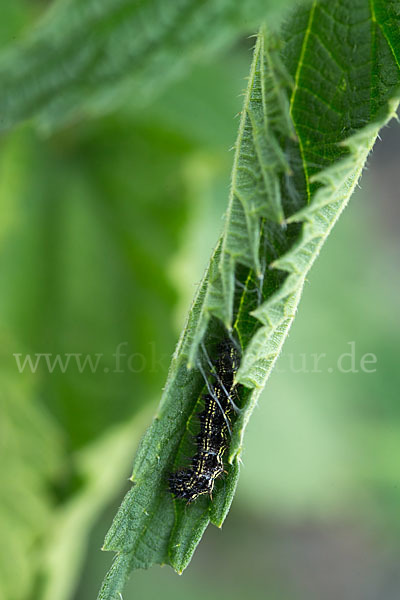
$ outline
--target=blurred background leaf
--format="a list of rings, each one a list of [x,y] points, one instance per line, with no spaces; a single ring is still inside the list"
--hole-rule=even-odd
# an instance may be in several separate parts
[[[7,341],[3,395],[7,398],[6,378],[28,378],[35,390],[22,396],[29,409],[47,417],[41,426],[43,451],[54,463],[50,474],[43,465],[42,520],[34,518],[22,528],[29,543],[18,545],[14,559],[4,563],[9,576],[3,580],[5,598],[27,598],[31,592],[42,598],[71,598],[85,551],[85,540],[91,526],[129,474],[133,451],[160,395],[178,331],[196,280],[187,250],[194,242],[191,232],[199,219],[211,222],[201,240],[207,249],[219,233],[223,208],[213,201],[227,194],[231,157],[228,150],[233,141],[241,90],[250,55],[245,46],[234,49],[224,66],[200,66],[185,82],[170,89],[142,115],[125,107],[107,118],[71,128],[43,140],[27,126],[2,139],[0,153],[0,200],[2,211],[2,250],[0,266],[4,288],[0,303],[0,323]],[[43,352],[54,356],[79,353],[83,364],[89,354],[94,366],[96,355],[101,354],[95,373],[89,365],[80,370],[73,360],[64,372],[56,366],[51,374],[43,361],[33,374],[28,365],[20,376],[12,353],[31,356]],[[8,434],[12,439],[25,438],[26,422]],[[10,547],[14,533],[11,520],[4,538],[4,548]],[[30,575],[19,579],[21,588],[8,585],[19,578],[22,560]],[[195,259],[200,274],[206,259],[196,251]],[[201,204],[205,195],[209,196],[209,215],[204,214]],[[6,497],[1,512],[5,523],[9,522]],[[8,446],[3,465],[12,480],[15,471],[7,471]],[[196,120],[189,108],[196,100]],[[121,348],[120,367],[114,355]],[[9,487],[7,493],[11,498],[16,488]]]
[[[169,2],[162,0],[85,0],[58,0],[50,8],[39,25],[27,35],[25,40],[7,49],[0,58],[0,130],[7,129],[24,118],[35,117],[39,127],[47,131],[88,114],[101,114],[127,102],[140,106],[153,99],[168,82],[180,76],[191,64],[207,57],[231,44],[240,34],[253,33],[265,17],[274,23],[295,0],[282,0],[278,3],[268,0],[242,0],[239,4],[233,0],[176,0]]]
[[[0,499],[0,533],[2,542],[0,552],[0,598],[8,599],[27,598],[31,594],[40,561],[33,550],[41,537],[45,534],[53,517],[52,511],[53,505],[49,490],[50,482],[57,477],[62,461],[61,432],[37,402],[32,380],[21,380],[2,369],[0,402],[1,410],[0,439],[0,462],[1,476]],[[10,340],[2,335],[3,347],[9,348]],[[3,357],[2,363],[9,362],[9,356]]]
[[[36,391],[42,404],[62,428],[65,448],[61,472],[54,478],[51,495],[56,505],[68,504],[71,495],[84,495],[82,491],[96,472],[82,475],[81,455],[74,452],[87,446],[111,427],[127,420],[150,398],[158,396],[173,347],[174,334],[170,317],[177,298],[173,283],[157,262],[157,253],[167,259],[174,254],[187,214],[183,178],[179,173],[183,150],[188,147],[188,142],[177,136],[174,143],[162,130],[123,127],[115,118],[94,131],[82,134],[42,143],[28,131],[18,132],[3,145],[2,170],[6,175],[2,182],[0,202],[10,224],[3,241],[1,264],[2,278],[8,294],[3,294],[1,306],[1,323],[11,339],[7,345],[11,353],[47,352],[53,355],[68,353],[101,354],[99,367],[94,373],[87,367],[82,373],[74,364],[64,373],[57,369],[52,374],[41,368],[35,373]],[[112,355],[121,343],[126,355],[135,355],[129,367],[117,365]],[[111,481],[101,478],[109,494],[120,477],[114,467],[110,473]],[[94,486],[92,500],[108,501]],[[142,186],[149,178],[149,167],[156,175],[153,185]],[[139,151],[135,158],[128,150],[131,144]],[[132,441],[125,450],[132,452]],[[92,505],[92,519],[96,511]],[[133,177],[125,178],[126,171]]]

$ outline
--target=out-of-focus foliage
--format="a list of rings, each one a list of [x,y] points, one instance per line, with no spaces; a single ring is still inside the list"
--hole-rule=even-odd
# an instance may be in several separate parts
[[[81,456],[73,451],[85,447],[136,412],[157,393],[162,384],[168,358],[173,348],[173,333],[170,316],[176,301],[173,282],[159,265],[158,256],[173,256],[186,218],[186,197],[182,171],[182,158],[190,143],[181,137],[149,126],[122,123],[115,117],[95,128],[66,133],[48,142],[40,142],[29,132],[21,131],[2,145],[1,207],[8,227],[3,226],[1,268],[4,290],[1,305],[1,322],[8,339],[9,352],[22,354],[49,353],[53,362],[58,354],[63,362],[71,354],[91,355],[94,367],[97,354],[102,354],[94,373],[88,365],[81,371],[74,362],[64,371],[56,365],[51,373],[43,362],[31,378],[35,380],[35,396],[23,399],[33,413],[37,398],[59,424],[66,453],[50,490],[46,492],[54,506],[68,504],[70,498],[76,504],[83,487],[90,484],[87,473],[82,474]],[[111,481],[102,478],[109,495],[118,479],[116,469],[109,464]],[[122,355],[120,367],[113,356],[122,342],[122,354],[135,355],[129,366]],[[34,444],[23,428],[8,435],[16,441],[18,431],[24,444]],[[95,488],[91,500],[102,497]],[[46,446],[47,435],[43,432],[41,444]],[[55,451],[48,445],[49,461]],[[18,405],[10,399],[8,403],[16,409]],[[20,579],[15,571],[10,579]],[[92,519],[97,512],[92,506]],[[134,379],[134,370],[141,374]],[[35,456],[32,450],[24,454]],[[132,441],[126,448],[132,450]]]
[[[126,102],[140,105],[154,97],[166,83],[180,74],[192,63],[230,44],[240,34],[253,33],[263,19],[269,18],[273,23],[295,0],[243,0],[239,2],[232,0],[176,0],[169,2],[161,0],[60,0],[53,4],[40,25],[27,36],[26,40],[8,49],[0,59],[0,130],[8,129],[21,120],[35,116],[39,126],[48,130],[85,115],[103,113]]]
[[[92,131],[65,134],[65,138],[40,143],[28,132],[20,132],[2,146],[1,206],[4,215],[1,266],[4,288],[1,305],[1,321],[9,352],[22,354],[49,353],[52,361],[58,354],[64,362],[67,353],[101,357],[95,373],[87,366],[81,373],[74,362],[64,372],[56,366],[51,374],[42,363],[31,379],[35,381],[34,393],[25,398],[20,390],[13,394],[34,413],[38,398],[58,424],[66,452],[51,486],[45,493],[50,506],[68,505],[71,497],[74,505],[98,471],[82,474],[81,456],[73,451],[85,447],[136,412],[159,391],[165,374],[165,363],[173,348],[173,332],[170,318],[176,299],[173,283],[159,265],[156,254],[173,257],[187,211],[180,162],[189,142],[159,130],[123,125],[115,118]],[[102,506],[118,481],[117,469],[109,463],[110,477],[100,478],[106,488],[100,495],[95,485],[89,504],[92,520],[96,514],[96,497]],[[33,434],[40,427],[32,423],[32,435],[27,435],[20,423],[9,433],[7,419],[2,423],[5,439],[12,438],[18,447],[18,433],[24,446],[34,445]],[[142,373],[135,379],[122,356],[118,373],[113,355],[122,342],[122,353],[135,356],[131,368]],[[44,430],[39,438],[49,461],[57,459]],[[34,450],[24,449],[28,467],[35,454]],[[147,168],[158,172],[151,185],[144,185],[150,178]],[[18,404],[3,390],[9,406],[17,410]],[[17,571],[9,571],[11,580],[21,581]],[[10,470],[11,479],[17,478],[19,487],[25,481]],[[28,560],[31,568],[43,567],[39,561]],[[77,555],[76,540],[70,556]],[[132,452],[132,440],[124,450]],[[40,519],[34,519],[35,528],[40,527]],[[106,454],[108,461],[114,452],[108,450]],[[128,150],[135,147],[138,154]],[[46,460],[42,467],[46,473]]]
[[[113,116],[64,131],[44,141],[26,127],[2,139],[0,162],[1,248],[0,268],[3,287],[0,303],[0,315],[4,352],[2,386],[2,476],[5,483],[0,494],[0,518],[4,555],[4,574],[0,582],[0,598],[19,600],[34,592],[41,598],[70,598],[85,555],[86,538],[94,521],[128,476],[133,450],[151,413],[142,413],[142,407],[158,400],[177,334],[176,321],[183,322],[179,291],[188,297],[194,285],[181,279],[181,270],[187,262],[186,253],[180,253],[180,245],[193,242],[186,229],[189,215],[197,211],[194,193],[200,202],[206,181],[219,178],[222,190],[227,184],[232,140],[248,56],[237,51],[220,67],[200,67],[187,81],[169,90],[141,116],[127,106]],[[17,353],[23,362],[27,354],[47,353],[52,364],[58,354],[64,366],[67,354],[81,354],[79,369],[73,356],[64,373],[57,362],[50,373],[44,360],[33,374],[28,363],[21,375],[12,354]],[[218,234],[223,207],[218,207],[213,227],[207,226],[210,246]],[[201,96],[195,88],[203,82],[212,83],[213,92],[204,86]],[[117,371],[115,354],[122,343],[120,365]],[[197,121],[191,119],[190,105],[195,101]],[[14,501],[16,495],[28,518]],[[82,368],[88,355],[93,362]],[[97,353],[102,355],[94,372]],[[201,126],[210,117],[209,128]]]
[[[57,477],[62,461],[60,433],[51,419],[36,401],[35,390],[32,379],[14,376],[4,368],[4,363],[9,365],[10,357],[2,355],[3,366],[0,376],[1,387],[0,404],[1,419],[0,428],[0,468],[1,476],[0,499],[0,535],[3,542],[0,552],[0,599],[28,598],[34,582],[34,575],[41,563],[32,551],[38,541],[45,533],[53,517],[53,502],[49,488],[50,482]],[[2,332],[3,347],[10,349],[10,339]]]

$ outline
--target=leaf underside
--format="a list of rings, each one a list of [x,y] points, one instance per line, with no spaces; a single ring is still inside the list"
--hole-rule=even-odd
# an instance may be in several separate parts
[[[322,245],[348,200],[358,180],[380,128],[394,115],[399,101],[400,11],[395,1],[330,0],[297,9],[278,37],[262,29],[257,39],[239,131],[233,168],[231,194],[224,230],[199,289],[173,358],[167,383],[157,415],[143,438],[136,456],[132,477],[133,486],[126,496],[106,538],[104,548],[117,553],[99,595],[102,600],[118,599],[130,571],[156,564],[169,564],[179,573],[186,567],[209,522],[221,527],[231,504],[239,472],[239,460],[244,429],[287,335],[297,307],[305,278]],[[239,341],[242,353],[240,367],[236,375],[240,398],[240,411],[234,423],[229,451],[226,479],[218,480],[212,501],[204,496],[189,505],[173,500],[167,488],[168,475],[179,463],[205,383],[198,367],[202,344],[209,346],[228,335]]]

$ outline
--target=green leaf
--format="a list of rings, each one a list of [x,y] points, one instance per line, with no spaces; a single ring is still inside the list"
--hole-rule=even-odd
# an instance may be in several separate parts
[[[40,404],[32,378],[12,376],[2,370],[0,374],[1,392],[1,445],[0,460],[1,476],[0,499],[0,533],[2,542],[0,552],[0,599],[17,600],[28,597],[35,581],[38,565],[37,554],[32,552],[32,548],[36,548],[46,534],[54,503],[50,486],[51,482],[60,470],[62,454],[61,432]],[[3,346],[11,342],[2,334]],[[8,362],[9,356],[2,355],[2,363]]]
[[[282,0],[278,4],[272,0],[244,0],[238,3],[233,0],[177,0],[170,2],[163,0],[88,0],[83,3],[79,0],[61,0],[51,7],[41,23],[25,40],[6,50],[0,59],[0,130],[8,129],[23,119],[35,117],[38,125],[47,130],[90,113],[98,114],[125,103],[141,104],[153,98],[167,82],[174,79],[193,62],[233,42],[238,34],[249,32],[266,16],[276,19],[295,0]]]
[[[355,187],[380,128],[394,115],[400,98],[399,56],[400,52],[399,10],[395,3],[358,0],[351,3],[336,1],[313,2],[311,9],[298,8],[278,38],[262,31],[258,37],[236,146],[230,202],[223,234],[211,259],[173,358],[168,379],[157,415],[143,438],[136,457],[132,477],[133,486],[126,496],[105,541],[104,549],[118,553],[98,597],[102,600],[117,599],[131,569],[166,563],[181,572],[186,568],[208,522],[221,526],[231,503],[237,480],[244,429],[290,328],[301,294],[306,275]],[[209,345],[230,335],[240,342],[242,357],[236,377],[240,402],[240,411],[234,423],[228,458],[228,475],[224,481],[219,480],[212,500],[203,496],[188,506],[172,499],[167,487],[168,474],[180,463],[193,416],[197,413],[204,382],[199,366],[202,354],[201,344]]]
[[[0,528],[2,537],[0,599],[15,600],[32,597],[49,598],[68,599],[79,577],[90,528],[113,496],[126,489],[133,453],[143,429],[143,407],[153,407],[164,380],[176,330],[172,320],[178,298],[172,278],[160,259],[169,264],[176,255],[189,211],[184,172],[186,157],[193,147],[190,139],[148,121],[113,115],[97,123],[77,128],[43,141],[27,127],[3,138],[0,149],[1,277],[5,291],[0,304],[0,321],[2,325],[1,420],[1,453]],[[81,356],[103,354],[96,372],[72,364],[64,372],[57,368],[51,373],[42,362],[34,374],[28,367],[19,373],[13,353],[34,358],[36,352],[47,352],[64,360],[66,353],[76,352]],[[113,355],[121,342],[125,343],[118,371]],[[144,362],[128,364],[129,354]],[[137,319],[137,315],[151,313],[151,318]]]
[[[91,358],[93,367],[80,368],[73,355],[67,369],[55,368],[51,373],[41,359],[36,374],[43,404],[67,432],[70,450],[81,448],[102,434],[110,427],[130,418],[158,394],[167,370],[176,330],[171,320],[177,298],[174,282],[158,258],[173,260],[189,213],[183,172],[185,157],[191,142],[170,132],[114,115],[104,119],[93,128],[89,125],[48,140],[39,139],[27,127],[4,139],[0,156],[0,204],[3,216],[4,241],[0,266],[1,278],[7,290],[0,307],[0,319],[7,324],[16,340],[15,353],[30,354],[35,364],[35,353],[48,352],[52,362],[58,354],[64,362],[68,353],[79,353],[82,366],[86,357]],[[137,314],[145,314],[151,308],[151,318],[137,319]],[[118,366],[116,355],[119,347],[121,354]],[[110,162],[110,148],[115,159]],[[96,355],[101,355],[96,369]],[[136,391],[132,399],[132,385]]]
[[[103,436],[76,453],[73,457],[77,465],[77,475],[84,483],[66,502],[56,508],[53,513],[54,526],[44,541],[39,564],[39,572],[41,579],[41,600],[50,600],[54,598],[65,600],[73,597],[84,559],[90,531],[104,507],[113,499],[118,481],[125,477],[131,464],[132,451],[137,444],[140,434],[140,429],[144,421],[143,414],[140,419],[136,417],[119,426],[110,428]]]

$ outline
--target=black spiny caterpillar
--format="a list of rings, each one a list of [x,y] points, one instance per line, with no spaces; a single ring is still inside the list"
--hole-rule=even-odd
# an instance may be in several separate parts
[[[238,352],[230,340],[224,340],[218,347],[218,358],[213,366],[203,345],[203,352],[211,369],[211,377],[206,379],[208,393],[203,396],[204,404],[204,410],[199,414],[200,430],[195,438],[197,450],[188,467],[181,469],[169,475],[169,488],[174,497],[184,499],[189,503],[195,500],[202,494],[207,494],[211,497],[216,479],[225,472],[223,460],[223,456],[229,445],[230,439],[232,414],[235,409],[236,389],[234,382],[234,376],[238,367]]]

